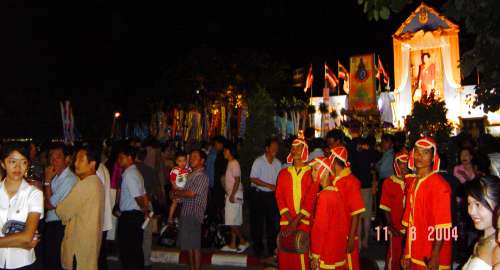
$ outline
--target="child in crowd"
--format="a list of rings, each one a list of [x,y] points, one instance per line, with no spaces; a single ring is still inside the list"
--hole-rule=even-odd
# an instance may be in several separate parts
[[[188,157],[186,153],[181,151],[176,154],[176,160],[175,158],[176,166],[170,171],[170,180],[172,187],[172,191],[178,190],[182,190],[186,183],[188,175],[191,171],[188,164]],[[168,224],[171,225],[174,223],[174,217],[176,209],[178,204],[178,200],[173,200],[169,210],[168,220]]]

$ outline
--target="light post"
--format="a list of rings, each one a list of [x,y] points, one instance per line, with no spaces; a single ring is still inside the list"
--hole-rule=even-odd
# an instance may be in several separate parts
[[[111,138],[113,138],[115,133],[116,121],[121,115],[121,113],[119,112],[115,112],[114,115],[112,123],[111,134]]]

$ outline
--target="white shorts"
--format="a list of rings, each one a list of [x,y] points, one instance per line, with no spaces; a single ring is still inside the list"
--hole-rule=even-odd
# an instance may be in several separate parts
[[[225,209],[225,225],[228,226],[241,226],[243,223],[243,208],[242,210],[243,200],[239,201],[238,199],[236,203],[231,203],[228,196],[226,196]]]

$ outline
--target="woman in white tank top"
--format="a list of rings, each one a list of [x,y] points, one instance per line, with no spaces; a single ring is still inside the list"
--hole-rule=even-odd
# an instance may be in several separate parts
[[[494,221],[496,225],[496,247],[494,248],[493,255],[493,270],[500,270],[500,204],[498,204],[496,208]]]
[[[466,190],[468,206],[468,212],[473,222],[476,229],[483,232],[482,236],[475,245],[473,253],[466,264],[463,266],[462,270],[491,270],[494,259],[494,250],[497,246],[496,239],[496,230],[493,222],[494,210],[499,203],[500,197],[500,179],[493,176],[484,176],[471,181],[466,184]]]

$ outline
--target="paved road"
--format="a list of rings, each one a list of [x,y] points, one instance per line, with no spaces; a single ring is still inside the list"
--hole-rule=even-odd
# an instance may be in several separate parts
[[[379,270],[384,269],[383,264],[379,264],[384,262],[387,244],[383,242],[378,242],[371,239],[368,250],[362,250],[360,256],[361,254],[361,263],[363,266],[363,270]],[[155,264],[151,270],[164,270],[162,269],[181,270],[188,269],[187,265],[167,264]],[[209,265],[205,265],[201,268],[204,270],[234,270],[249,269],[253,270],[264,269],[262,268],[230,267],[217,266]],[[115,258],[109,261],[110,270],[121,270],[120,264],[115,256]],[[204,250],[205,253],[210,253],[216,250]],[[251,248],[248,253],[251,255]]]
[[[184,270],[188,269],[188,265],[184,265],[162,264],[155,264],[152,269],[153,270]],[[250,269],[257,270],[257,268],[253,268],[233,267],[211,266],[203,266],[202,269],[205,270],[235,270]],[[109,264],[110,268],[108,269],[113,270],[121,270],[120,263],[114,261],[110,261]]]

